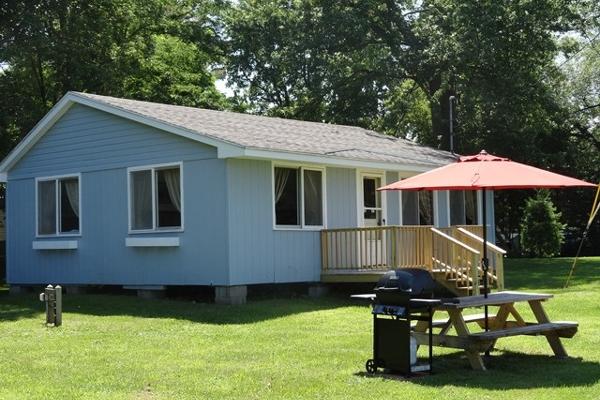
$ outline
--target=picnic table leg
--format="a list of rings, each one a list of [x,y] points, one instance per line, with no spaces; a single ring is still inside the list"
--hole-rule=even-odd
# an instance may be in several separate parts
[[[413,327],[414,331],[419,332],[425,333],[427,330],[429,326],[429,322],[428,321],[420,320],[418,320],[414,328]],[[431,311],[431,315],[433,319],[433,314],[435,313],[435,309]],[[425,314],[421,314],[421,316],[427,315]]]
[[[522,317],[515,308],[514,303],[510,305],[510,312],[519,326],[525,326],[527,325],[523,318]]]
[[[451,321],[456,330],[458,336],[468,337],[469,333],[468,327],[463,318],[461,310],[451,309],[447,309]],[[486,369],[481,356],[478,351],[466,349],[466,354],[469,361],[473,369],[478,370],[485,371]]]
[[[564,358],[569,357],[560,339],[556,333],[550,332],[545,334],[546,338],[554,353],[556,357]],[[529,304],[533,312],[538,323],[551,323],[540,301],[536,300],[537,301],[529,301]]]
[[[492,330],[497,329],[503,329],[507,319],[511,311],[511,307],[513,303],[508,303],[500,306],[496,315],[493,323],[491,327]]]
[[[429,327],[429,321],[418,320],[416,324],[413,329],[416,332],[422,333],[426,333]],[[433,318],[433,314],[435,313],[435,309],[434,309],[432,310],[431,311],[431,318]],[[417,351],[420,347],[418,344],[417,349]],[[425,314],[421,314],[422,317]]]

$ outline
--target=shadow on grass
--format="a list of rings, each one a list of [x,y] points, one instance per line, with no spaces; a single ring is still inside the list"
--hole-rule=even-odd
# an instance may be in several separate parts
[[[155,318],[187,320],[193,322],[213,324],[247,324],[303,313],[356,305],[347,299],[335,297],[315,300],[307,298],[279,299],[252,301],[245,305],[229,306],[168,299],[154,300],[141,299],[133,296],[113,295],[67,295],[63,299],[63,310],[65,314],[71,313],[98,316],[128,316],[142,318]],[[44,311],[44,306],[37,298],[37,293],[31,293],[16,295],[10,295],[2,293],[0,297],[0,321],[15,320],[32,317]]]
[[[359,372],[354,375],[365,377],[395,380],[409,380],[414,384],[433,387],[456,387],[479,388],[490,390],[530,389],[535,388],[569,387],[593,385],[600,381],[600,363],[588,361],[577,358],[560,359],[547,355],[535,355],[504,351],[497,351],[486,361],[487,371],[475,371],[470,369],[468,361],[463,353],[459,352],[434,357],[434,374],[417,376],[408,379],[398,375],[383,373],[379,373],[372,375],[365,372]]]
[[[505,267],[505,286],[511,290],[527,289],[540,291],[562,289],[565,283],[573,262],[573,258],[530,259],[522,258],[512,258],[506,260]],[[584,285],[594,282],[600,282],[600,257],[587,257],[579,260],[568,290],[577,290],[577,286]]]

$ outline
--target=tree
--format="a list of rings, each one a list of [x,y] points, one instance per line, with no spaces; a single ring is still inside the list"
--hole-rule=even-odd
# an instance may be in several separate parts
[[[561,214],[557,212],[551,200],[547,191],[538,191],[537,196],[527,199],[525,207],[523,220],[521,226],[521,245],[523,253],[529,256],[538,257],[552,257],[560,252],[560,247],[563,242],[565,225],[560,222]]]
[[[0,88],[3,94],[0,98],[0,155],[5,154],[48,110],[63,95],[70,90],[91,92],[101,94],[223,109],[226,99],[214,88],[214,79],[209,71],[209,66],[223,61],[219,34],[220,24],[212,15],[220,1],[164,0],[125,0],[117,2],[109,0],[49,0],[21,1],[10,0],[0,3]]]

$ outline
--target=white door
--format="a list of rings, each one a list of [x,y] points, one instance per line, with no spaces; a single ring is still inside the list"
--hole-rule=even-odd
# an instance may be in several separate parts
[[[359,202],[361,221],[362,227],[375,227],[385,225],[384,208],[382,196],[382,192],[375,190],[382,186],[382,176],[363,174],[361,177],[361,190]],[[385,232],[376,230],[363,232],[362,237],[362,242],[358,249],[360,256],[362,267],[367,268],[381,267],[386,264]]]
[[[385,225],[383,214],[382,193],[375,190],[382,186],[382,180],[380,176],[363,175],[362,178],[362,226],[367,227],[372,227]]]

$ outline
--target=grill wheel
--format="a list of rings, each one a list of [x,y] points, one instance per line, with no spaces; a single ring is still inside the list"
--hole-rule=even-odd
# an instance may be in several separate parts
[[[374,359],[368,359],[365,365],[366,371],[370,374],[375,374],[377,371],[377,366]]]

